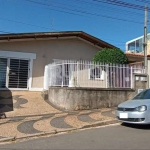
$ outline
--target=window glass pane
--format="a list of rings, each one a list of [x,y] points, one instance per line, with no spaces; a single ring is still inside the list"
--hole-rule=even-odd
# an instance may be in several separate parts
[[[101,73],[100,68],[95,68],[95,74],[96,78],[101,78]]]
[[[133,42],[128,44],[128,50],[134,52],[135,50],[135,41]]]
[[[136,40],[136,53],[138,53],[142,52],[143,48],[143,39],[142,38],[138,40]]]
[[[143,52],[143,38],[142,38],[140,39],[139,40],[139,52]]]
[[[150,34],[148,35],[147,36],[148,40],[150,40]]]
[[[92,79],[101,78],[102,70],[99,68],[95,67],[95,68],[90,69],[90,79]]]

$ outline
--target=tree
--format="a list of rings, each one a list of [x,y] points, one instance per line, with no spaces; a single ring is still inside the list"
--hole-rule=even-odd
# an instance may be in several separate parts
[[[103,49],[96,54],[93,59],[93,60],[95,63],[99,62],[106,63],[110,64],[108,63],[119,64],[126,64],[128,63],[128,59],[126,55],[125,56],[124,52],[119,49],[115,48],[113,49],[105,48]]]

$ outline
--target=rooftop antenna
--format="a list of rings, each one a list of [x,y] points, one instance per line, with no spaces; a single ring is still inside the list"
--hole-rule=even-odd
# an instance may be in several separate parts
[[[53,31],[54,29],[54,19],[52,17],[51,22],[50,30]]]

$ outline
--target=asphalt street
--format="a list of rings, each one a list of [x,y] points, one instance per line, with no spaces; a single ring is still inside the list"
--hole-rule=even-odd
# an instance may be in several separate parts
[[[0,150],[21,150],[43,150],[50,149],[54,150],[59,149],[68,149],[72,150],[81,149],[91,149],[91,150],[95,149],[104,150],[108,149],[115,150],[127,150],[125,149],[140,150],[140,149],[149,150],[150,148],[150,126],[124,125],[112,125],[114,126],[109,126],[92,129],[90,129],[79,131],[72,133],[58,135],[50,137],[42,138],[31,140],[9,144],[0,146]]]

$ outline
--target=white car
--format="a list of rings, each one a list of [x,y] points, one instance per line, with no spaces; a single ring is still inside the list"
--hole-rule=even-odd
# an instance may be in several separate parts
[[[150,124],[150,89],[146,89],[144,90],[138,94],[132,99],[124,102],[118,105],[116,112],[116,115],[119,121],[127,123],[138,124]]]

